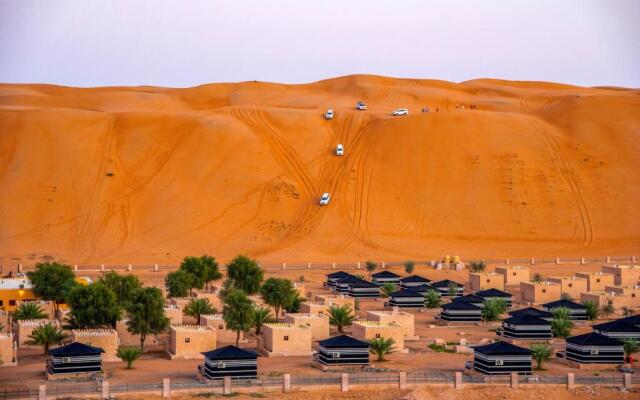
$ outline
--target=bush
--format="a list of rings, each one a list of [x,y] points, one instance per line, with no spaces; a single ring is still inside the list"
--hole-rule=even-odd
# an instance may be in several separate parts
[[[132,369],[133,363],[141,356],[142,352],[139,348],[131,347],[120,347],[117,352],[117,356],[127,363],[126,369]]]
[[[482,317],[483,321],[495,321],[499,320],[501,315],[506,311],[507,307],[506,302],[502,299],[493,299],[489,300],[486,300],[482,309]]]

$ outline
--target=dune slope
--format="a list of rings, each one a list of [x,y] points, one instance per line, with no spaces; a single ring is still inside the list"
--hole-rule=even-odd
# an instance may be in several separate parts
[[[442,81],[397,79],[373,76],[348,76],[300,86],[255,82],[207,85],[185,89],[146,87],[69,88],[45,85],[0,85],[0,263],[29,263],[54,258],[76,263],[173,263],[187,254],[210,253],[223,260],[244,252],[267,262],[288,262],[422,259],[457,253],[466,257],[507,256],[631,255],[640,249],[640,126],[640,91],[631,89],[578,87],[551,83],[477,80],[457,84]],[[317,203],[322,192],[331,192],[331,205],[322,208]],[[411,115],[393,118],[390,114],[396,107],[409,107]],[[336,110],[336,118],[328,122],[322,116],[327,107]],[[345,144],[345,157],[337,157],[333,152],[337,143]],[[358,99],[367,102],[367,112],[353,109]],[[428,105],[430,113],[419,112]]]

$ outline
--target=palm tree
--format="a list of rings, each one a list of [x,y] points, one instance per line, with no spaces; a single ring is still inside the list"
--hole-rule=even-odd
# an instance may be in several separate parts
[[[538,370],[542,369],[543,362],[547,360],[551,357],[552,353],[552,348],[545,344],[533,344],[531,347],[531,352],[532,356],[536,361],[536,369]]]
[[[44,351],[44,355],[47,355],[51,346],[61,344],[67,337],[67,335],[63,333],[62,329],[50,322],[51,323],[44,324],[37,327],[33,330],[31,335],[29,335],[29,339],[25,344],[43,346]]]
[[[638,352],[640,349],[640,345],[637,339],[631,338],[624,340],[623,345],[624,350],[625,354],[625,361],[629,363],[633,363],[632,362],[631,354]]]
[[[552,310],[553,317],[551,323],[551,328],[552,332],[555,337],[564,338],[568,337],[571,333],[571,329],[573,328],[573,324],[569,317],[570,311],[565,307],[559,307]]]
[[[377,264],[373,261],[369,260],[368,262],[367,260],[365,265],[370,277],[374,270],[375,271],[377,267]]]
[[[439,292],[433,289],[429,289],[426,293],[425,298],[425,307],[430,308],[435,308],[440,307],[441,303],[441,299],[440,294]]]
[[[404,264],[405,271],[407,274],[411,274],[414,271],[415,267],[415,262],[412,260],[407,260]]]
[[[380,288],[383,293],[384,298],[385,297],[389,297],[389,295],[395,291],[396,291],[396,285],[392,283],[388,282],[386,283],[384,283]]]
[[[610,314],[611,314],[614,312],[614,308],[612,304],[610,303],[606,303],[608,304],[603,305],[601,309],[602,313],[608,318]]]
[[[482,261],[472,261],[470,264],[470,268],[472,271],[473,272],[483,272],[486,268],[486,264]]]
[[[133,363],[141,356],[142,352],[139,348],[135,347],[120,347],[117,352],[117,356],[127,363],[126,369],[132,369]]]
[[[597,319],[598,318],[599,310],[597,304],[593,301],[587,300],[582,303],[586,310],[587,321],[588,320],[593,321]]]
[[[218,311],[210,304],[209,299],[202,298],[200,299],[193,299],[189,302],[185,308],[184,313],[197,319],[197,324],[200,325],[201,321],[201,316],[208,314],[214,314]]]
[[[255,331],[256,335],[260,335],[262,326],[266,323],[274,321],[271,315],[271,310],[267,307],[261,307],[254,310],[254,323]]]
[[[370,347],[369,350],[372,354],[376,354],[378,358],[377,357],[377,361],[385,361],[384,356],[393,352],[393,348],[395,341],[391,338],[386,339],[384,338],[377,338],[369,340]]]
[[[333,306],[329,307],[329,320],[330,324],[336,326],[338,332],[343,334],[343,327],[348,326],[355,320],[356,316],[352,312],[351,308],[347,305],[343,305],[339,307]]]
[[[47,316],[39,305],[33,302],[24,302],[18,306],[14,312],[13,317],[14,320],[25,320],[42,319],[47,318]]]
[[[500,319],[500,315],[506,311],[507,307],[506,302],[502,299],[491,299],[485,301],[482,310],[482,317],[483,321],[496,321]]]

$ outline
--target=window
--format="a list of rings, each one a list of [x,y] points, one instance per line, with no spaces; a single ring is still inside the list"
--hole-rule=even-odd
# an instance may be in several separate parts
[[[516,272],[513,272],[512,275],[515,276],[517,275]]]
[[[598,349],[594,348],[591,348],[590,350],[590,354],[593,355],[598,355]]]
[[[489,283],[490,283],[490,279],[486,279],[486,282]]]
[[[573,285],[574,284],[570,283],[569,282],[568,287],[573,287]]]
[[[289,340],[289,336],[284,336],[284,341],[288,341]]]
[[[190,343],[190,338],[185,338],[185,343]]]
[[[542,293],[546,293],[546,289],[542,289]]]
[[[224,325],[220,325],[219,324],[218,329],[223,330],[224,329]]]
[[[503,366],[503,360],[499,359],[497,361],[496,359],[495,365],[498,366]]]
[[[16,300],[9,300],[9,306],[15,306],[16,304]]]
[[[597,282],[599,283],[600,282],[600,278],[597,278],[596,281]]]
[[[376,333],[376,338],[380,338],[381,337],[380,333]]]
[[[0,306],[3,306],[3,300],[0,300]]]

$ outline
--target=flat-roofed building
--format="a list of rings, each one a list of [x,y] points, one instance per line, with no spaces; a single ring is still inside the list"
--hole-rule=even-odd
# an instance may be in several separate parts
[[[37,299],[33,291],[33,286],[30,280],[25,277],[15,276],[17,277],[6,277],[0,278],[0,309],[10,312],[15,311],[18,302],[26,300],[35,300]]]
[[[170,325],[181,325],[183,322],[183,309],[178,306],[174,304],[171,304],[164,307],[165,316],[169,319]]]
[[[312,332],[310,327],[306,325],[297,325],[289,323],[265,323],[262,329],[262,347],[266,352],[268,356],[306,356],[312,354]]]
[[[330,306],[332,305],[339,306],[347,305],[353,310],[355,307],[355,299],[346,295],[332,294],[320,294],[314,296],[313,301],[322,304]]]
[[[640,285],[633,285],[631,286],[608,286],[605,288],[605,292],[610,293],[626,296],[628,296],[629,300],[629,307],[640,307]]]
[[[606,265],[602,267],[602,272],[612,274],[614,277],[614,285],[625,286],[631,286],[640,284],[640,265]]]
[[[609,273],[601,272],[577,272],[574,276],[581,277],[587,279],[587,291],[604,291],[606,286],[614,286],[614,275]]]
[[[226,324],[224,320],[223,314],[206,314],[201,316],[200,321],[200,325],[209,327],[216,330],[216,345],[231,344],[235,344],[236,342],[237,332],[226,328]],[[240,342],[245,342],[243,332],[240,332],[239,338]]]
[[[82,343],[91,346],[101,348],[104,352],[102,356],[102,362],[113,362],[122,361],[117,356],[117,351],[120,344],[116,330],[112,329],[76,329],[72,331],[72,340],[75,342]]]
[[[586,293],[582,293],[580,299],[583,303],[588,301],[593,302],[600,308],[606,305],[611,305],[615,311],[619,311],[626,307],[632,307],[632,298],[628,295],[616,293],[601,291],[591,291]]]
[[[367,311],[366,320],[379,322],[383,324],[395,324],[401,326],[403,329],[405,340],[417,340],[418,338],[415,334],[415,318],[414,314],[402,311],[396,308],[390,311],[385,310],[379,311],[380,310]]]
[[[477,291],[494,288],[500,290],[504,290],[505,283],[504,279],[504,275],[494,272],[473,272],[469,274],[469,278],[470,290]]]
[[[203,359],[203,353],[212,348],[216,348],[217,342],[217,334],[216,330],[206,326],[194,325],[174,325],[169,327],[169,339],[167,343],[167,353],[172,360],[177,358],[186,359]]]
[[[56,320],[44,319],[36,319],[32,320],[22,320],[16,321],[15,330],[16,328],[16,336],[18,347],[23,347],[30,346],[26,344],[30,340],[30,336],[36,328],[50,323],[58,327],[60,323]]]
[[[506,266],[495,267],[495,272],[503,275],[505,285],[518,285],[522,282],[530,282],[530,271],[528,267],[524,266],[516,266],[506,265]]]
[[[558,283],[561,285],[561,291],[562,295],[568,296],[572,299],[579,299],[581,293],[588,291],[587,279],[582,277],[574,276],[554,276],[548,278],[548,281]]]
[[[307,325],[311,330],[312,340],[322,340],[328,338],[330,335],[330,331],[329,316],[322,314],[298,313],[286,313],[283,319],[285,323],[290,323],[296,325]]]
[[[389,323],[385,323],[378,321],[357,320],[353,322],[351,328],[353,337],[360,340],[367,341],[374,339],[383,338],[388,339],[390,338],[394,340],[394,347],[395,351],[402,351],[405,349],[404,342],[404,331],[403,327],[397,324]]]
[[[539,304],[550,302],[561,298],[561,287],[559,283],[545,281],[540,282],[524,282],[520,283],[520,290],[523,302]]]
[[[0,333],[0,362],[0,367],[6,367],[13,366],[17,365],[17,347],[16,343],[14,339],[13,333],[9,332],[10,333]]]

